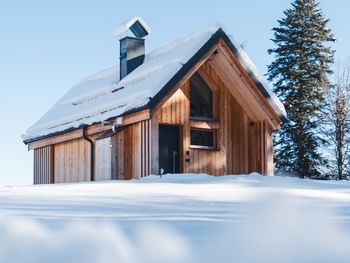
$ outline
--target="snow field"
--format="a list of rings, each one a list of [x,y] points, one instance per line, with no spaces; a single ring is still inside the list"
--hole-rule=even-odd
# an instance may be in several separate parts
[[[156,176],[150,176],[141,180],[40,186],[10,187],[0,187],[0,210],[3,214],[0,218],[0,262],[88,262],[215,262],[322,262],[350,262],[350,252],[348,246],[350,239],[350,192],[349,183],[304,180],[292,178],[264,177],[257,174],[236,176],[213,177],[205,175],[185,174],[187,175],[166,175],[161,179]]]

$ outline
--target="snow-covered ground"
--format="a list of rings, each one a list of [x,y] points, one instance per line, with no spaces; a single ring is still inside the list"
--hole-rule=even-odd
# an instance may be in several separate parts
[[[205,175],[186,175],[150,176],[141,180],[75,184],[13,187],[9,186],[0,186],[0,262],[31,262],[35,263],[54,262],[101,262],[105,263],[114,262],[252,262],[285,262],[328,262],[332,263],[350,262],[350,183],[344,182],[316,181],[277,177],[264,177],[257,174],[238,176],[213,177]]]

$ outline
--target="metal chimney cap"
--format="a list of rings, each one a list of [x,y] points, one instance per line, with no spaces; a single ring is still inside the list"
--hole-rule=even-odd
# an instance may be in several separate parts
[[[129,30],[133,33],[135,37],[139,38],[143,38],[150,34],[151,32],[150,28],[147,25],[143,20],[143,19],[139,17],[135,17],[133,18],[128,20],[118,26],[114,31],[114,35],[118,37],[119,37],[124,34]]]

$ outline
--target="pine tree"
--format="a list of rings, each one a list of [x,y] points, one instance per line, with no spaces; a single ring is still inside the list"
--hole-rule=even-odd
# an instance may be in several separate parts
[[[320,167],[326,163],[318,148],[325,142],[319,132],[320,126],[321,110],[325,103],[324,87],[330,84],[327,76],[332,73],[330,67],[333,62],[334,52],[328,45],[329,41],[334,43],[335,39],[327,25],[328,22],[318,4],[315,0],[294,0],[291,8],[284,11],[285,18],[278,21],[279,27],[273,28],[274,34],[273,41],[276,47],[267,51],[276,58],[268,67],[268,80],[274,84],[274,91],[284,103],[288,116],[288,121],[282,123],[280,132],[275,137],[275,157],[277,169],[298,174],[303,177],[315,178],[321,176]]]

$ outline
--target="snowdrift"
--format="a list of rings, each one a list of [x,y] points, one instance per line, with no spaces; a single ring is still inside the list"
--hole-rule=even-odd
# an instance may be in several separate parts
[[[152,176],[135,181],[92,183],[19,187],[0,187],[0,209],[3,213],[0,217],[0,262],[105,262],[261,262],[299,262],[350,262],[350,252],[348,246],[350,239],[350,190],[348,182],[321,182],[291,178],[265,177],[259,175],[214,177],[205,175],[166,175],[162,178]]]

